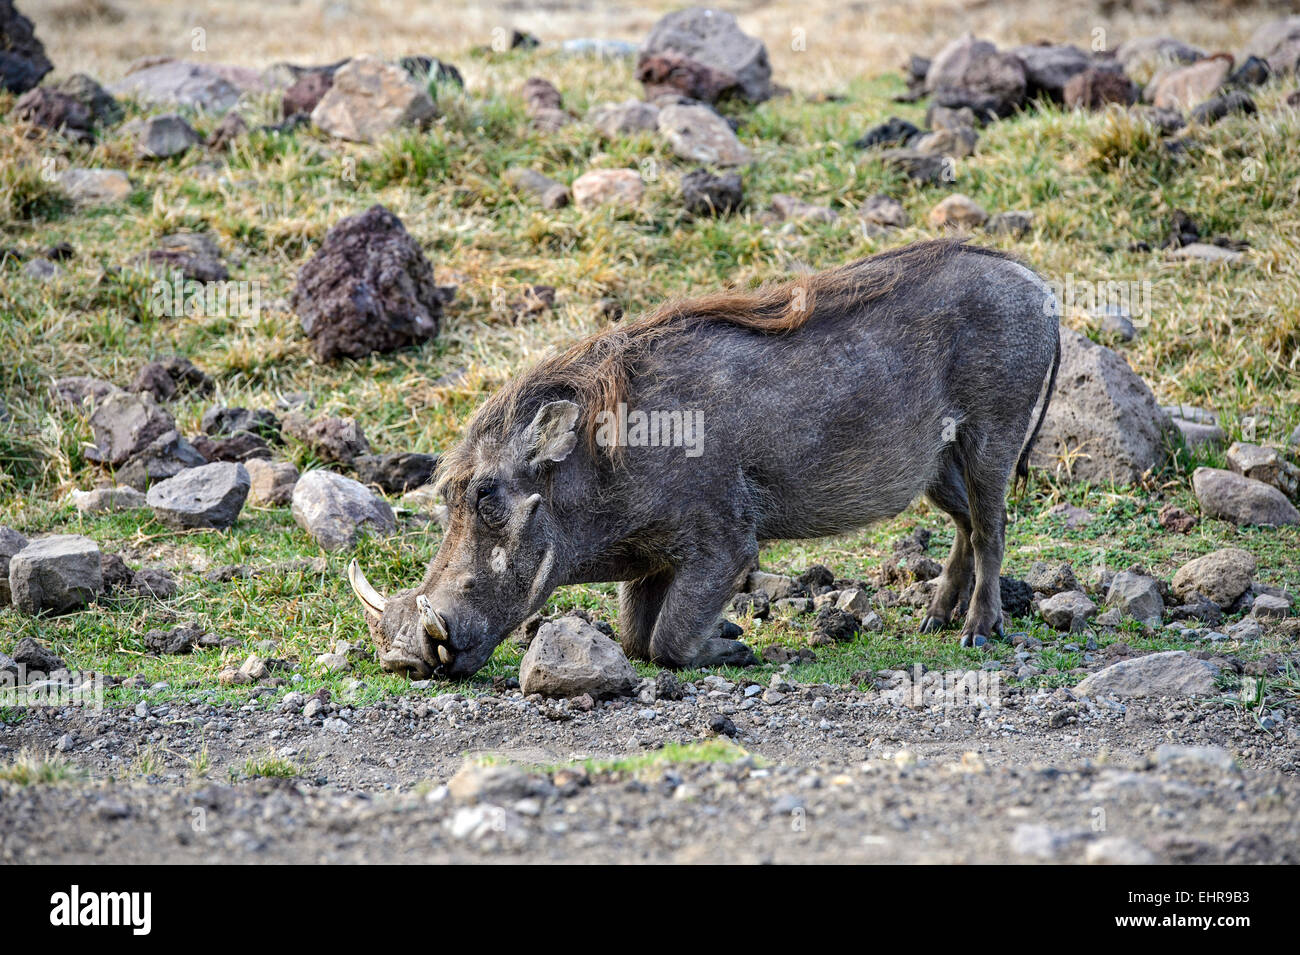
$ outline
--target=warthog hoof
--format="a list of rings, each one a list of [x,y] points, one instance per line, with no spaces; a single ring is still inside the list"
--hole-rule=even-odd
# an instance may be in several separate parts
[[[749,647],[740,640],[712,637],[706,640],[689,664],[690,668],[701,668],[717,666],[725,666],[748,667],[756,664],[757,660]]]
[[[948,622],[936,616],[927,616],[922,623],[920,629],[919,633],[931,633],[938,632],[944,629],[948,626]]]
[[[964,648],[984,648],[991,642],[987,636],[980,634],[962,634],[960,645]]]

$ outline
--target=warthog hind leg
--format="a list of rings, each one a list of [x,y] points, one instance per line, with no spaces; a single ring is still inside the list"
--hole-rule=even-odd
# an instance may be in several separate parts
[[[962,470],[955,460],[950,460],[938,479],[927,490],[926,495],[933,503],[951,517],[955,526],[954,541],[942,573],[936,583],[936,588],[920,632],[935,632],[950,625],[954,617],[964,612],[969,601],[974,581],[974,552],[970,542],[971,518]]]

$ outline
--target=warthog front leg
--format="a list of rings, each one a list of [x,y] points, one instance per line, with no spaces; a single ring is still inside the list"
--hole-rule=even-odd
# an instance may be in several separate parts
[[[630,658],[649,661],[651,657],[651,640],[655,625],[674,575],[672,570],[668,569],[634,580],[621,582],[619,590],[620,605],[619,624],[621,644],[626,655]]]
[[[719,620],[728,601],[742,583],[757,553],[757,542],[751,538],[728,549],[699,554],[678,568],[666,592],[650,641],[650,659],[659,665],[672,668],[715,665],[749,659],[748,650],[738,641],[717,637]]]

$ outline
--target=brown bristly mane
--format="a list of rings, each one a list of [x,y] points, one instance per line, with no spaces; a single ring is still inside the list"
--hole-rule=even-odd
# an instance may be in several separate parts
[[[903,278],[922,279],[940,268],[959,249],[1003,257],[994,250],[965,246],[961,240],[935,240],[888,251],[841,267],[752,290],[729,289],[694,298],[671,301],[639,319],[615,325],[580,340],[561,353],[544,359],[514,378],[480,407],[467,425],[461,443],[442,458],[438,483],[456,485],[468,481],[474,469],[470,451],[485,434],[507,436],[530,422],[538,407],[559,398],[574,401],[582,410],[581,422],[590,452],[597,454],[598,412],[614,409],[627,399],[638,358],[664,336],[685,331],[704,323],[722,323],[767,335],[785,335],[815,320],[833,320],[855,314],[855,307],[889,293]],[[600,448],[604,454],[617,455],[617,448]]]

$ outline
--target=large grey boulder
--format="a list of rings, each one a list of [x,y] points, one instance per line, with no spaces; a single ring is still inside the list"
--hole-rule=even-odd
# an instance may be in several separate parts
[[[1257,564],[1255,557],[1248,552],[1239,548],[1223,548],[1186,562],[1174,575],[1171,586],[1175,594],[1186,601],[1197,592],[1221,608],[1229,607],[1250,589]]]
[[[12,602],[9,583],[9,567],[12,557],[18,553],[28,545],[29,541],[25,536],[12,528],[5,526],[0,526],[0,608]]]
[[[396,520],[390,505],[363,484],[334,472],[320,469],[306,472],[297,482],[292,493],[292,513],[297,523],[328,551],[352,547],[363,532],[386,534],[396,531]]]
[[[1193,489],[1202,510],[1208,516],[1243,525],[1291,525],[1300,523],[1300,513],[1281,491],[1269,484],[1226,470],[1198,467],[1192,474]]]
[[[569,615],[542,624],[522,660],[520,668],[520,686],[525,694],[539,693],[545,696],[566,698],[587,694],[594,698],[628,695],[634,692],[640,679],[616,642],[581,617]]]
[[[101,556],[97,544],[89,538],[79,535],[55,535],[34,540],[12,557],[9,563],[9,584],[14,605],[26,614],[50,613],[59,614],[79,609],[89,603],[102,588]]]
[[[210,528],[225,529],[233,526],[249,493],[250,477],[242,463],[216,462],[185,470],[173,477],[154,485],[149,489],[146,499],[158,519],[170,526],[185,528]]]
[[[1067,473],[1074,482],[1135,484],[1145,471],[1164,462],[1167,441],[1173,429],[1169,416],[1158,404],[1148,385],[1131,369],[1123,356],[1064,326],[1060,329],[1062,353],[1056,388],[1030,461],[1035,466],[1067,474],[1063,457],[1075,458]]]
[[[1217,690],[1215,681],[1219,671],[1218,667],[1207,661],[1198,659],[1185,651],[1166,651],[1123,660],[1087,677],[1074,688],[1074,695],[1081,697],[1113,696],[1121,697],[1201,696],[1214,694]]]
[[[372,143],[383,136],[400,128],[423,126],[437,116],[437,109],[428,92],[401,67],[362,55],[349,61],[334,73],[333,83],[311,112],[312,123],[333,137],[356,142]]]
[[[771,68],[767,50],[761,41],[742,32],[732,14],[719,10],[700,7],[692,7],[669,14],[658,21],[642,48],[644,53],[674,51],[713,68],[733,74],[744,97],[751,102],[760,102],[772,96]]]

